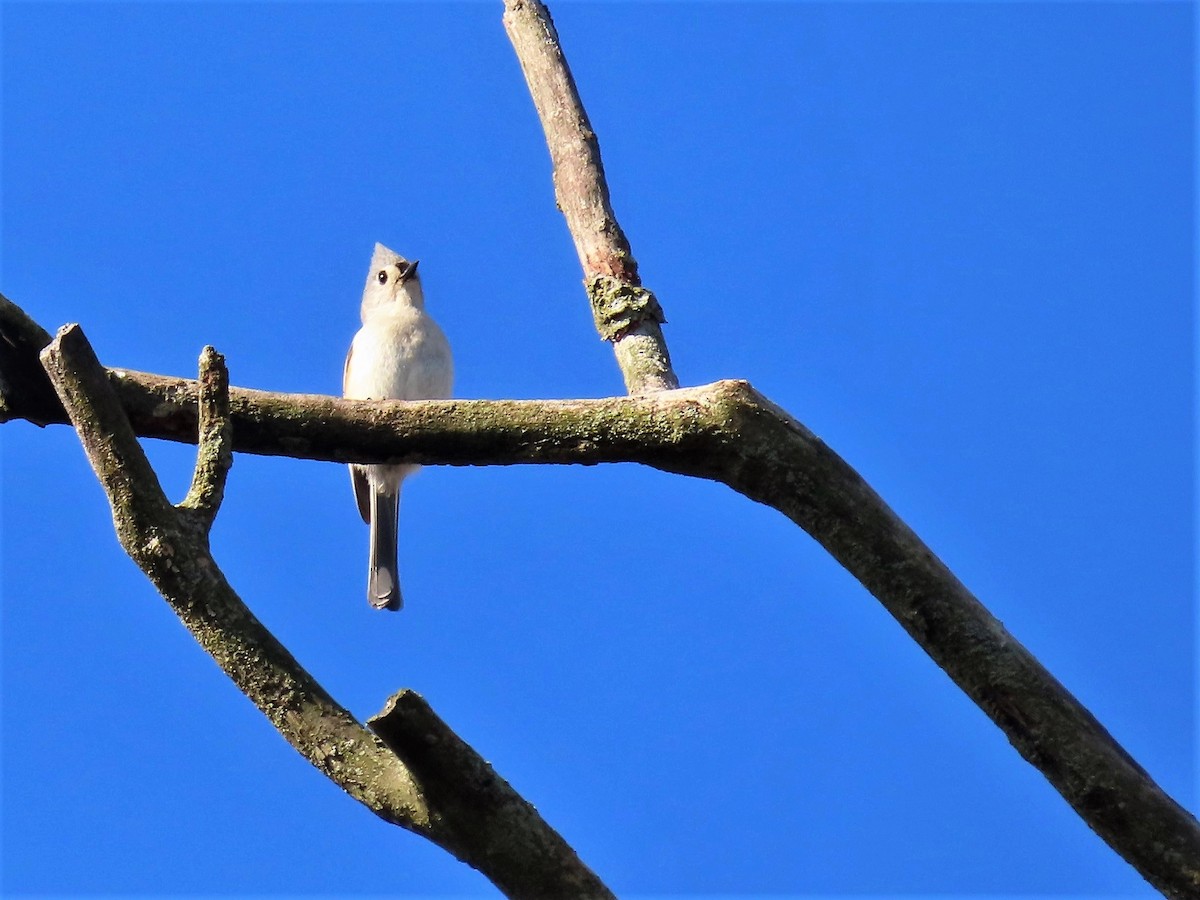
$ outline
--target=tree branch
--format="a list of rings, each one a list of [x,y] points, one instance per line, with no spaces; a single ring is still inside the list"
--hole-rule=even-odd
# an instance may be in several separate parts
[[[1080,703],[996,620],[846,462],[803,426],[744,382],[726,381],[698,388],[603,400],[364,402],[233,389],[231,405],[235,450],[338,461],[476,464],[637,462],[670,472],[715,480],[786,515],[816,539],[872,593],[946,673],[998,725],[1021,755],[1039,770],[1098,835],[1168,897],[1191,897],[1200,891],[1200,827],[1193,816],[1168,797]],[[126,372],[110,375],[122,402],[130,398],[155,436],[186,440],[173,426],[195,412],[196,383]]]
[[[38,359],[38,352],[51,341],[50,335],[7,298],[0,294],[0,423],[21,417],[40,426],[52,422],[65,421],[65,414],[50,382]]]
[[[530,840],[546,827],[533,807],[523,800],[475,750],[450,730],[420,695],[404,689],[389,699],[383,711],[367,721],[370,728],[414,773],[431,805],[457,824],[498,836],[490,846],[493,867],[521,875],[525,882],[550,886],[534,893],[518,888],[511,893],[530,897],[611,898],[613,894],[581,863],[564,870],[563,852],[575,855],[564,842],[558,853],[547,853],[543,842]]]
[[[110,379],[78,326],[66,326],[40,355],[110,501],[119,540],[201,645],[299,753],[332,780],[381,818],[425,837],[481,872],[510,897],[611,897],[610,893],[569,847],[514,791],[479,760],[468,756],[460,739],[420,701],[409,699],[427,712],[420,720],[421,766],[437,773],[433,780],[406,764],[332,698],[257,619],[227,583],[208,550],[207,528],[196,529],[193,514],[209,525],[219,505],[229,449],[228,420],[223,416],[224,367],[211,347],[202,355],[204,434],[188,502],[177,508],[170,505],[134,434]],[[503,815],[474,816],[474,804],[487,808],[503,807]],[[444,798],[447,783],[456,785],[450,800]]]
[[[653,293],[643,287],[630,246],[612,210],[597,138],[586,115],[547,8],[538,0],[505,0],[504,26],[517,55],[544,130],[553,165],[553,179],[557,202],[576,246],[596,324],[602,338],[613,342],[615,354],[629,393],[674,389],[679,386],[660,326],[666,320]]]
[[[186,497],[178,506],[180,510],[189,512],[206,533],[210,530],[223,497],[226,478],[233,461],[232,430],[229,414],[229,382],[224,357],[211,346],[206,346],[201,354],[199,366],[198,427],[198,453],[192,481]]]

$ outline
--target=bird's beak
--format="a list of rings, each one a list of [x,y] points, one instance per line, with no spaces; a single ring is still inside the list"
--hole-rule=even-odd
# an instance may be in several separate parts
[[[406,266],[401,269],[400,276],[400,280],[402,283],[407,281],[416,275],[419,262],[419,260],[413,260],[408,262]]]

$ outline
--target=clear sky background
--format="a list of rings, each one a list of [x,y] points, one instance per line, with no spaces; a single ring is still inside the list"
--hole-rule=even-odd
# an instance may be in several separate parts
[[[1195,810],[1193,6],[1185,3],[848,3],[555,4],[555,21],[603,150],[616,211],[669,320],[665,333],[683,383],[745,377],[839,451],[1175,798]],[[427,469],[408,483],[401,518],[401,567],[408,607],[398,616],[370,611],[365,598],[366,537],[343,466],[238,455],[213,536],[215,555],[241,596],[342,703],[364,718],[401,686],[414,688],[528,798],[620,895],[1152,895],[861,587],[790,521],[721,487],[635,467]],[[544,138],[494,2],[453,5],[10,3],[3,5],[3,291],[49,329],[79,321],[106,364],[191,377],[204,343],[225,353],[235,385],[336,394],[374,241],[421,259],[429,307],[454,344],[460,398],[602,397],[624,391],[609,348],[594,333],[572,244],[554,204]],[[70,429],[3,425],[3,892],[489,895],[488,883],[423,840],[382,823],[303,762],[197,647],[117,544],[103,496]],[[147,442],[164,484],[177,500],[189,481],[191,448]]]

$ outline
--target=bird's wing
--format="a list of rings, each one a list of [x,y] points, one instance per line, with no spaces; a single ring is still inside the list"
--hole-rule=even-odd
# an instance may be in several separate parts
[[[371,490],[370,483],[365,469],[351,464],[350,469],[353,489],[360,514],[365,522],[370,523],[370,512]],[[345,362],[343,374],[343,395],[346,392],[351,361],[354,351],[354,347],[352,343]]]
[[[352,465],[350,469],[353,490],[360,514],[364,522],[370,524],[371,488],[370,481],[364,468]]]

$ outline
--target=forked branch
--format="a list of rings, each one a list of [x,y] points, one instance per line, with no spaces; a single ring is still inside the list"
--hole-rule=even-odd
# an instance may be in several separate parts
[[[205,650],[300,754],[357,800],[385,820],[422,835],[481,872],[510,897],[572,896],[605,898],[613,896],[536,811],[467,746],[415,694],[403,693],[404,703],[421,711],[419,717],[388,716],[387,745],[365,728],[322,688],[251,612],[226,581],[208,549],[208,530],[220,502],[231,446],[227,377],[221,359],[210,347],[202,355],[200,388],[189,384],[202,422],[196,470],[187,500],[175,508],[167,500],[104,370],[78,326],[68,326],[42,351],[41,358],[109,500],[119,540]],[[477,807],[491,811],[487,816],[475,815]]]

